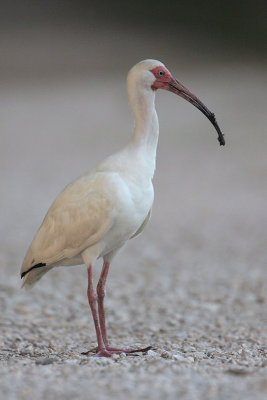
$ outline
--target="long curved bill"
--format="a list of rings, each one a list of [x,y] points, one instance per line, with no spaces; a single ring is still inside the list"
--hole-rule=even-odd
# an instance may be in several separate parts
[[[172,78],[170,82],[168,82],[168,87],[166,87],[166,89],[178,95],[186,100],[192,104],[200,110],[210,121],[215,128],[218,134],[218,140],[220,144],[224,146],[225,145],[225,141],[224,136],[217,123],[214,113],[211,112],[200,100],[176,79]]]

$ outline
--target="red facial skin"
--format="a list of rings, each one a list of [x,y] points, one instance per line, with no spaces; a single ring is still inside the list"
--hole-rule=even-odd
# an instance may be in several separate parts
[[[176,94],[183,98],[192,104],[200,110],[211,122],[215,128],[218,134],[218,140],[221,145],[225,145],[224,137],[216,121],[215,116],[199,99],[184,86],[178,81],[174,78],[172,76],[165,66],[158,66],[149,71],[153,73],[154,77],[155,75],[155,80],[150,89],[154,90],[160,89],[167,90]],[[161,76],[161,70],[164,73]]]
[[[169,90],[168,87],[168,83],[172,81],[173,79],[170,73],[167,69],[167,68],[159,66],[149,71],[153,73],[156,79],[151,87],[153,91],[154,90],[161,89]],[[163,71],[164,73],[164,75],[163,76],[159,75],[159,71]]]

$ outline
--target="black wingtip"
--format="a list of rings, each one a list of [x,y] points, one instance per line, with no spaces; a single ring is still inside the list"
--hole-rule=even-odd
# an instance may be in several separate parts
[[[39,263],[35,265],[30,268],[26,271],[24,271],[21,275],[21,279],[28,273],[32,270],[36,268],[40,268],[41,267],[46,266],[46,263]]]

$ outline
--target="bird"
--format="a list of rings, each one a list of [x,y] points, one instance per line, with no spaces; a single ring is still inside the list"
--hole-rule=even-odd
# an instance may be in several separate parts
[[[126,349],[111,346],[107,337],[104,307],[105,286],[110,265],[114,257],[127,241],[139,235],[144,229],[150,219],[154,196],[152,179],[155,171],[156,155],[159,132],[159,125],[155,105],[155,95],[158,89],[166,90],[179,96],[191,103],[207,117],[216,129],[220,145],[225,145],[224,136],[217,123],[214,114],[192,93],[173,76],[162,62],[150,58],[139,62],[130,69],[127,76],[127,87],[128,101],[135,121],[132,137],[126,146],[106,159],[90,171],[85,173],[66,186],[51,205],[28,249],[21,268],[22,287],[30,288],[47,272],[56,266],[71,266],[85,264],[88,278],[87,296],[95,327],[97,346],[90,354],[96,357],[110,357],[114,354],[143,352],[147,352],[151,346],[141,349]],[[103,265],[96,288],[94,287],[92,275],[94,264],[98,258],[103,258]]]

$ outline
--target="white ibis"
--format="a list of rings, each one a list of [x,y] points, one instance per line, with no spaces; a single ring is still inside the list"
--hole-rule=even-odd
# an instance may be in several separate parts
[[[61,192],[49,209],[25,256],[21,270],[21,278],[23,278],[23,286],[32,286],[47,272],[54,267],[85,264],[88,271],[88,285],[87,296],[94,322],[97,340],[97,347],[94,352],[95,356],[109,357],[115,353],[131,353],[139,350],[121,349],[110,346],[107,337],[105,324],[104,305],[105,285],[110,264],[117,251],[130,239],[141,233],[149,220],[154,196],[152,181],[154,173],[159,129],[157,114],[155,108],[155,94],[157,89],[164,89],[176,94],[193,104],[211,121],[218,133],[218,139],[221,146],[225,144],[224,137],[216,122],[215,117],[201,101],[178,81],[174,79],[169,71],[161,62],[154,60],[144,60],[135,65],[128,73],[127,82],[128,99],[135,121],[135,125],[133,135],[128,145],[120,151],[110,156],[92,170],[86,173],[70,184]],[[96,291],[93,287],[92,276],[92,269],[95,262],[98,258],[103,258],[103,265]],[[145,352],[149,347],[140,350]]]

